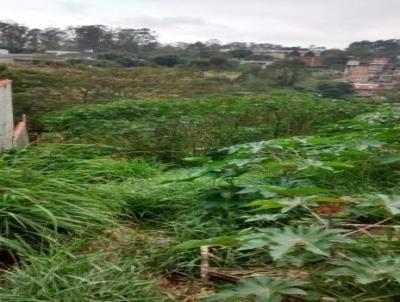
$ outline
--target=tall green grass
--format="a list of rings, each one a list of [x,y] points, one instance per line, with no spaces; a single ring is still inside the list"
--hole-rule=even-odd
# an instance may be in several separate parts
[[[88,157],[86,152],[82,146],[47,146],[43,145],[5,154],[0,157],[0,246],[5,249],[25,255],[34,250],[44,250],[51,241],[66,237],[87,238],[115,225],[127,214],[126,204],[127,198],[118,194],[118,184],[126,182],[132,184],[137,180],[153,176],[159,175],[164,168],[160,165],[155,163],[148,163],[141,159],[118,159],[105,156],[97,157],[90,152]]]
[[[136,266],[135,262],[128,259],[109,259],[106,254],[99,253],[74,255],[63,249],[58,249],[48,256],[39,255],[39,256],[32,255],[27,258],[25,263],[15,268],[12,272],[0,276],[0,301],[9,302],[53,302],[57,301],[70,302],[129,302],[133,301],[144,302],[161,301],[159,302],[174,301],[171,297],[156,288],[154,282],[147,280],[143,278],[143,268]]]
[[[33,171],[26,171],[7,168],[0,171],[0,221],[1,235],[0,239],[2,247],[23,252],[26,246],[38,249],[44,248],[48,242],[49,238],[59,234],[79,236],[90,236],[114,224],[117,217],[120,212],[120,205],[117,200],[104,199],[100,191],[67,179],[48,178]]]

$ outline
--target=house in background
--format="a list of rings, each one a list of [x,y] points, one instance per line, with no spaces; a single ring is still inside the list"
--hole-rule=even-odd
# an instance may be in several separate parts
[[[324,66],[323,60],[319,57],[309,56],[305,55],[307,56],[300,57],[299,60],[305,64],[306,66],[311,67],[329,67],[325,65]]]
[[[380,89],[381,88],[379,84],[375,83],[354,83],[353,85],[355,93],[354,94],[355,97],[361,97],[366,98],[375,96],[376,94]]]
[[[49,50],[44,53],[28,53],[16,54],[10,53],[6,50],[0,49],[0,64],[37,64],[41,62],[51,61],[52,62],[62,62],[73,59],[77,59],[92,60],[94,56],[93,50],[86,50],[82,52],[68,51],[53,50]]]
[[[270,65],[274,63],[274,61],[258,60],[241,60],[240,63],[242,65],[249,65],[258,66],[262,69],[264,70]]]
[[[347,75],[351,74],[355,68],[359,66],[360,64],[361,63],[357,60],[350,60],[346,63],[345,74]]]
[[[352,69],[352,70],[348,76],[349,81],[353,83],[368,83],[370,78],[370,75],[369,68],[368,64],[361,64]]]
[[[3,151],[24,146],[29,143],[28,133],[27,131],[25,118],[24,116],[22,120],[14,129],[14,122],[12,100],[12,81],[8,80],[0,80],[0,152]]]

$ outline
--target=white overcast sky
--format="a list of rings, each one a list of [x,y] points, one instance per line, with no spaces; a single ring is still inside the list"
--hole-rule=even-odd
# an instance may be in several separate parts
[[[149,27],[157,31],[160,41],[165,42],[188,41],[186,42],[203,41],[209,39],[218,39],[224,42],[236,41],[251,42],[265,42],[296,46],[308,46],[312,44],[331,47],[345,47],[351,42],[359,40],[370,40],[400,38],[400,0],[231,0],[0,0],[0,20],[12,20],[29,26],[42,28],[51,26],[62,27],[73,25],[102,24],[115,27]]]

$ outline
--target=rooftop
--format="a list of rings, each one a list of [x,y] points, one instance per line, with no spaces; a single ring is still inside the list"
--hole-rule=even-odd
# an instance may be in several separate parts
[[[349,60],[346,65],[349,66],[356,66],[360,65],[360,62],[356,60]]]

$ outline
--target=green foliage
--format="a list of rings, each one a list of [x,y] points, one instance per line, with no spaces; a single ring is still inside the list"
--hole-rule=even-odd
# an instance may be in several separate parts
[[[354,42],[350,44],[346,51],[348,54],[364,59],[369,59],[375,57],[383,57],[396,58],[400,53],[400,43],[396,40],[380,40],[376,41],[364,41]]]
[[[38,250],[45,249],[50,241],[59,239],[66,235],[70,236],[89,237],[115,225],[118,218],[128,211],[126,205],[129,196],[133,196],[132,183],[145,178],[158,176],[164,168],[161,164],[149,163],[141,159],[117,159],[108,157],[109,149],[105,148],[81,145],[67,145],[59,146],[41,145],[3,154],[0,158],[0,193],[1,207],[0,211],[2,232],[1,237],[1,246],[24,255],[32,249]],[[127,182],[131,183],[130,191],[120,189],[118,185]]]
[[[321,56],[324,64],[330,66],[343,66],[344,69],[344,67],[347,61],[347,54],[343,50],[337,49],[330,49],[325,51],[321,54]]]
[[[338,235],[342,230],[325,230],[322,228],[314,227],[305,228],[301,226],[293,227],[288,226],[281,229],[275,229],[246,236],[241,238],[245,243],[242,245],[241,250],[247,250],[264,246],[269,246],[269,252],[274,261],[284,258],[284,256],[294,252],[299,253],[299,248],[316,255],[330,257],[330,249],[333,242],[349,242],[349,240],[343,237]]]
[[[354,91],[352,84],[345,82],[339,82],[333,83],[321,83],[317,86],[316,90],[321,96],[326,97],[338,99],[343,99],[349,97]]]
[[[276,85],[280,87],[292,87],[299,82],[300,79],[305,73],[304,63],[298,60],[281,60],[276,62],[266,68],[266,72],[273,74],[273,79]]]
[[[334,296],[341,301],[395,301],[398,296],[398,275],[394,269],[398,266],[399,248],[396,232],[389,226],[379,227],[389,221],[397,225],[399,209],[398,186],[399,180],[397,171],[399,147],[397,139],[400,129],[397,125],[399,120],[399,110],[390,108],[384,108],[325,126],[312,136],[281,138],[227,147],[209,156],[194,177],[214,179],[218,183],[205,196],[207,202],[214,202],[216,206],[223,202],[226,215],[238,215],[237,230],[233,235],[181,243],[178,247],[189,249],[207,245],[225,245],[239,253],[236,264],[246,255],[251,258],[261,253],[271,256],[265,260],[275,268],[296,266],[311,271],[326,268],[311,284],[313,296],[320,297],[325,295]],[[225,297],[222,290],[220,298],[235,298],[234,291],[239,290],[240,285]],[[368,227],[364,230],[353,230],[353,226]],[[224,198],[213,199],[218,194]]]
[[[3,224],[0,242],[2,252],[21,262],[1,278],[0,301],[92,301],[168,301],[167,297],[154,291],[148,279],[162,280],[170,272],[194,276],[198,271],[200,261],[197,248],[206,245],[225,247],[212,249],[211,265],[238,269],[265,266],[272,270],[289,270],[312,272],[307,288],[307,300],[318,300],[329,295],[340,301],[397,301],[399,290],[398,275],[392,267],[398,266],[400,246],[397,232],[387,223],[399,224],[399,130],[400,114],[397,109],[370,103],[351,101],[336,102],[306,94],[278,91],[270,94],[241,97],[219,97],[196,99],[123,101],[98,105],[83,105],[50,114],[46,119],[47,134],[34,146],[4,154],[0,158],[0,217]],[[239,285],[216,294],[211,300],[280,301],[306,295],[304,284],[289,280],[292,276],[284,276],[284,280],[262,277],[240,281]],[[124,228],[120,235],[108,237],[123,223],[134,221],[137,225]],[[142,240],[125,240],[129,230]],[[106,256],[91,252],[101,250],[110,251]],[[156,163],[155,156],[170,164]],[[70,252],[66,245],[74,245]]]
[[[1,73],[1,78],[7,78],[13,80],[13,96],[15,117],[19,118],[22,114],[27,114],[31,131],[39,132],[43,130],[43,126],[40,122],[40,118],[45,113],[78,104],[98,104],[122,99],[167,98],[188,97],[231,93],[236,91],[249,90],[240,83],[228,79],[222,80],[218,78],[208,76],[203,71],[175,69],[158,67],[137,67],[146,63],[130,56],[116,58],[105,55],[107,59],[84,61],[80,60],[72,62],[73,66],[56,67],[46,66],[9,66],[7,71]],[[114,68],[122,65],[135,68]]]
[[[254,53],[250,50],[246,49],[236,49],[229,51],[229,54],[234,58],[241,59],[252,56],[253,54]]]
[[[91,189],[83,185],[64,179],[57,179],[47,178],[32,171],[24,171],[12,169],[1,169],[1,183],[0,187],[1,205],[0,215],[2,232],[1,236],[2,246],[21,253],[25,252],[27,246],[36,249],[40,249],[46,246],[48,242],[53,240],[54,235],[61,234],[66,234],[80,236],[89,236],[97,233],[114,224],[114,220],[119,212],[120,205],[118,201],[112,200],[104,200],[103,191],[93,188]]]
[[[122,259],[116,262],[107,260],[107,255],[98,253],[92,254],[73,255],[62,249],[49,256],[30,256],[25,264],[20,267],[16,267],[12,273],[4,274],[0,277],[2,284],[0,291],[0,300],[5,302],[18,301],[22,302],[41,301],[64,301],[77,302],[102,301],[106,302],[139,301],[174,301],[166,295],[162,294],[155,289],[152,282],[144,279],[140,275],[141,271],[127,260]]]
[[[352,258],[351,261],[347,261],[335,263],[335,264],[341,267],[339,267],[326,273],[330,276],[349,277],[353,278],[358,283],[364,285],[380,281],[394,281],[400,284],[400,273],[398,269],[400,263],[400,259],[385,255],[378,258]]]
[[[160,56],[153,58],[153,62],[158,65],[163,66],[169,67],[173,67],[181,63],[181,61],[178,56],[172,55],[167,55],[163,56]]]
[[[213,295],[204,301],[231,301],[236,298],[250,298],[256,302],[278,302],[283,301],[283,296],[304,296],[308,294],[301,288],[306,284],[305,282],[289,280],[275,280],[268,277],[255,277],[240,281],[236,287],[232,286],[222,290],[218,293]]]
[[[338,104],[310,95],[282,91],[264,95],[244,97],[217,97],[208,99],[178,100],[158,100],[124,101],[101,105],[83,105],[49,115],[45,120],[46,128],[50,131],[57,132],[62,139],[72,143],[86,143],[108,145],[120,149],[119,153],[151,157],[156,156],[163,159],[176,159],[186,156],[196,156],[203,155],[219,147],[242,143],[280,136],[303,134],[329,122],[357,113],[368,108],[368,104],[351,102]]]

